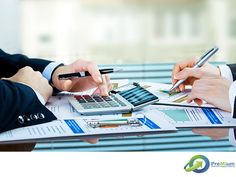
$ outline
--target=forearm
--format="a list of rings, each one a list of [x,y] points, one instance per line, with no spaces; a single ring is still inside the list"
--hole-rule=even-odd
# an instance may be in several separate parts
[[[5,53],[5,52],[0,49],[0,67],[1,71],[0,76],[3,77],[10,77],[14,75],[20,69],[26,66],[30,66],[32,68],[36,71],[40,71],[42,73],[46,67],[51,61],[40,59],[31,59],[24,55],[18,54],[13,54],[13,55]]]
[[[28,126],[51,121],[56,119],[54,115],[39,101],[36,95],[33,90],[29,87],[25,85],[4,80],[0,80],[0,107],[1,105],[0,114],[0,132],[1,132],[21,127]]]

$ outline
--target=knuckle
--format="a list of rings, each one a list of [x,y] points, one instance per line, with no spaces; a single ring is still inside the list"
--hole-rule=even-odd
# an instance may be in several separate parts
[[[93,61],[90,61],[91,65],[95,65],[97,64]]]
[[[177,64],[174,64],[173,70],[176,71],[182,70],[180,69],[181,65],[180,63],[175,63]]]
[[[189,70],[189,68],[185,68],[181,71],[188,72]]]
[[[190,69],[188,68],[184,68],[182,71],[182,73],[184,73],[188,75],[190,73]]]
[[[38,71],[35,71],[35,75],[36,74],[39,76],[43,75]]]
[[[197,68],[196,71],[200,77],[200,78],[204,76],[205,73],[204,72],[201,68]]]
[[[25,71],[27,72],[32,71],[34,70],[30,67],[28,66],[27,66],[19,70],[26,72]]]
[[[88,66],[92,68],[95,67],[96,67],[96,63],[92,61],[89,61],[88,64]]]
[[[180,63],[176,63],[175,65],[174,63],[174,68],[178,68],[179,64]]]
[[[27,66],[22,69],[29,70],[34,70],[29,66]]]

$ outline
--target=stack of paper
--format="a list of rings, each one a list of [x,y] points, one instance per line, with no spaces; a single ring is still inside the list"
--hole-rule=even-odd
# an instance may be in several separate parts
[[[236,120],[231,118],[231,114],[215,108],[207,108],[207,104],[202,107],[186,103],[186,97],[189,93],[189,90],[171,95],[166,92],[172,85],[146,82],[140,82],[139,84],[149,90],[155,91],[159,97],[160,101],[154,105],[148,106],[139,111],[128,114],[123,114],[88,116],[82,116],[68,103],[68,98],[72,93],[69,93],[65,92],[50,99],[46,106],[59,119],[55,121],[43,124],[21,128],[5,132],[0,134],[0,144],[4,143],[29,142],[40,142],[56,140],[74,139],[94,137],[119,136],[152,134],[157,133],[176,132],[176,128],[205,127],[236,127]],[[115,80],[113,84],[114,89],[121,86],[128,84],[128,80]],[[82,93],[83,94],[92,94],[93,90]],[[73,93],[74,94],[82,94],[80,93]]]

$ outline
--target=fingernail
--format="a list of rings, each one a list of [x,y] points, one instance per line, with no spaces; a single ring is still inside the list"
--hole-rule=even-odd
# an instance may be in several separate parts
[[[104,90],[104,95],[107,96],[109,95],[107,90]]]

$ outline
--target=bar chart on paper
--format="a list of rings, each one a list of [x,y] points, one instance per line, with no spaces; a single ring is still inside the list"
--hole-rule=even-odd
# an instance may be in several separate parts
[[[235,127],[236,123],[236,121],[232,119],[230,113],[218,109],[202,108],[186,108],[180,107],[174,106],[176,107],[155,105],[152,106],[148,106],[150,107],[146,109],[156,109],[158,110],[165,115],[167,120],[175,126],[175,127],[180,128],[207,127]]]
[[[169,110],[165,109],[167,110],[161,110],[162,112],[166,114],[166,115],[170,117],[176,122],[182,121],[183,122],[190,121],[190,119],[186,113],[185,110],[181,109],[177,110],[179,109],[173,110]]]

